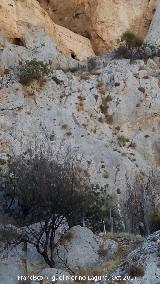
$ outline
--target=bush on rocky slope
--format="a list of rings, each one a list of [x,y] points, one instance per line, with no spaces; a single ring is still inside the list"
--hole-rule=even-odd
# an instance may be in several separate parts
[[[19,82],[22,84],[27,85],[33,81],[34,80],[41,80],[50,73],[49,65],[41,61],[37,61],[36,59],[33,59],[30,61],[27,60],[24,64],[20,66],[19,71]]]
[[[129,31],[123,34],[121,38],[121,42],[118,48],[116,49],[115,50],[115,58],[119,59],[124,58],[126,59],[137,60],[141,59],[144,60],[149,58],[153,58],[155,56],[159,56],[159,49],[157,46],[153,46],[147,43],[143,43],[143,41],[140,37]]]
[[[116,59],[123,59],[140,60],[145,60],[149,58],[153,58],[155,56],[159,56],[159,48],[145,44],[139,47],[136,47],[130,48],[127,46],[123,44],[119,44],[121,45],[115,50],[115,54],[114,55]]]
[[[123,34],[121,38],[121,41],[126,43],[124,44],[129,48],[139,47],[142,46],[143,43],[143,39],[138,36],[132,32],[128,31],[124,33]]]

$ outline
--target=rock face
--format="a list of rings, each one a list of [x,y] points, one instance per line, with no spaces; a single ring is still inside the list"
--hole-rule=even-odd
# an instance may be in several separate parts
[[[158,0],[157,2],[155,14],[154,16],[148,32],[146,39],[146,41],[153,45],[157,45],[160,46],[160,35],[159,37],[160,31],[160,3]]]
[[[104,0],[100,1],[96,0],[70,0],[66,1],[60,0],[53,1],[39,0],[40,1],[34,0],[17,1],[11,0],[1,0],[0,17],[0,28],[6,31],[9,38],[18,43],[23,45],[23,36],[30,25],[35,26],[43,27],[46,33],[48,33],[57,43],[64,54],[79,59],[84,59],[87,57],[94,56],[94,50],[97,54],[101,54],[114,47],[117,43],[122,35],[126,30],[130,30],[143,37],[148,30],[152,17],[155,5],[155,0],[142,0],[116,1]],[[157,11],[150,29],[158,24],[157,19],[160,12]]]
[[[160,275],[160,269],[159,265],[160,257],[159,250],[160,252],[160,230],[147,238],[142,245],[128,255],[128,256],[124,263],[116,270],[112,273],[112,277],[110,274],[110,279],[114,278],[117,276],[121,276],[121,279],[125,279],[129,278],[131,279],[124,282],[128,284],[134,283],[132,284],[157,284],[159,283]],[[111,284],[115,282],[109,281],[102,280],[104,281],[97,282],[97,284]]]
[[[23,37],[28,29],[30,29],[30,33],[32,33],[32,26],[44,28],[45,32],[50,35],[53,39],[59,46],[63,53],[69,56],[73,56],[79,59],[83,59],[90,56],[94,56],[94,53],[89,40],[68,30],[64,28],[54,24],[54,23],[50,18],[48,14],[40,7],[39,3],[35,0],[16,1],[12,0],[2,0],[0,10],[0,26],[1,30],[5,30],[8,38],[12,39],[12,41],[18,44],[23,45]]]
[[[84,62],[78,71],[78,64],[76,60],[69,61],[64,58],[49,38],[42,33],[37,31],[26,40],[27,47],[9,44],[0,52],[0,60],[3,71],[0,80],[1,84],[0,97],[0,108],[1,114],[0,119],[1,167],[5,164],[8,158],[27,150],[28,145],[42,144],[47,148],[55,149],[62,144],[66,146],[70,145],[79,152],[87,172],[91,176],[92,182],[106,191],[116,194],[118,200],[123,200],[127,184],[133,184],[135,176],[139,175],[143,180],[152,168],[154,172],[160,168],[159,147],[159,125],[160,121],[159,112],[160,105],[159,94],[160,90],[159,83],[159,57],[154,61],[150,59],[146,62],[142,60],[130,64],[130,60],[111,60],[107,57],[96,58],[88,63]],[[45,84],[40,87],[36,81],[28,87],[21,85],[16,74],[19,63],[33,58],[51,63],[53,70],[52,74],[47,78]],[[65,72],[57,69],[57,61],[65,67]],[[77,68],[78,72],[73,71],[72,67]]]
[[[69,268],[74,271],[81,269],[86,269],[107,260],[111,259],[116,252],[118,248],[118,244],[114,241],[110,240],[105,240],[93,234],[92,231],[85,227],[77,226],[70,229],[66,234],[62,240],[58,248],[58,255],[56,258],[56,266],[61,268],[66,269],[65,262]]]
[[[120,0],[116,1],[110,0],[70,0],[66,1],[60,0],[52,0],[48,1],[44,0],[38,0],[42,6],[49,14],[52,19],[58,24],[68,28],[73,31],[77,33],[90,38],[94,49],[97,54],[103,53],[107,50],[113,48],[123,33],[127,30],[131,30],[134,32],[143,36],[145,35],[149,27],[152,16],[155,0],[147,1],[149,0],[128,0],[130,1]]]

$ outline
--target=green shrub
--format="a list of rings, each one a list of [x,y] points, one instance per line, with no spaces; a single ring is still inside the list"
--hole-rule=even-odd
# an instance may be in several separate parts
[[[143,39],[133,33],[134,32],[127,31],[122,35],[121,40],[123,42],[125,42],[126,46],[129,48],[139,47],[142,46],[143,42]]]
[[[36,61],[38,60],[34,59],[30,61],[27,60],[19,69],[19,82],[22,84],[27,85],[33,81],[34,80],[41,80],[50,73],[50,68],[49,70],[48,64],[45,63],[41,61]]]

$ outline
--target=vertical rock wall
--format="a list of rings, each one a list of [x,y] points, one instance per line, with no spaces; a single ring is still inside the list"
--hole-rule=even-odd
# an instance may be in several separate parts
[[[151,21],[155,3],[155,0],[115,0],[117,1],[109,0],[66,0],[68,1],[60,0],[48,0],[50,1],[42,0],[38,0],[44,9],[48,12],[50,16],[56,23],[65,27],[69,29],[90,39],[94,49],[97,54],[100,54],[112,48],[117,42],[120,38],[122,34],[127,30],[131,30],[139,35],[144,36],[148,29]]]

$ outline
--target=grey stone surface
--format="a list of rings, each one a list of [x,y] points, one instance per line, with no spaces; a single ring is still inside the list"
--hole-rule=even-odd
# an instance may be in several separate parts
[[[159,35],[160,31],[160,1],[158,0],[156,0],[156,10],[151,23],[148,33],[146,37],[146,42],[150,43],[151,44],[156,46],[160,46],[160,39]]]
[[[72,270],[75,271],[79,269],[86,269],[107,260],[111,259],[118,249],[118,245],[115,241],[111,240],[104,239],[95,235],[91,230],[85,227],[77,226],[71,228],[68,233],[70,237],[68,241],[65,237],[63,242],[59,245],[58,249],[58,253],[56,257],[56,266],[65,269],[68,267]]]

